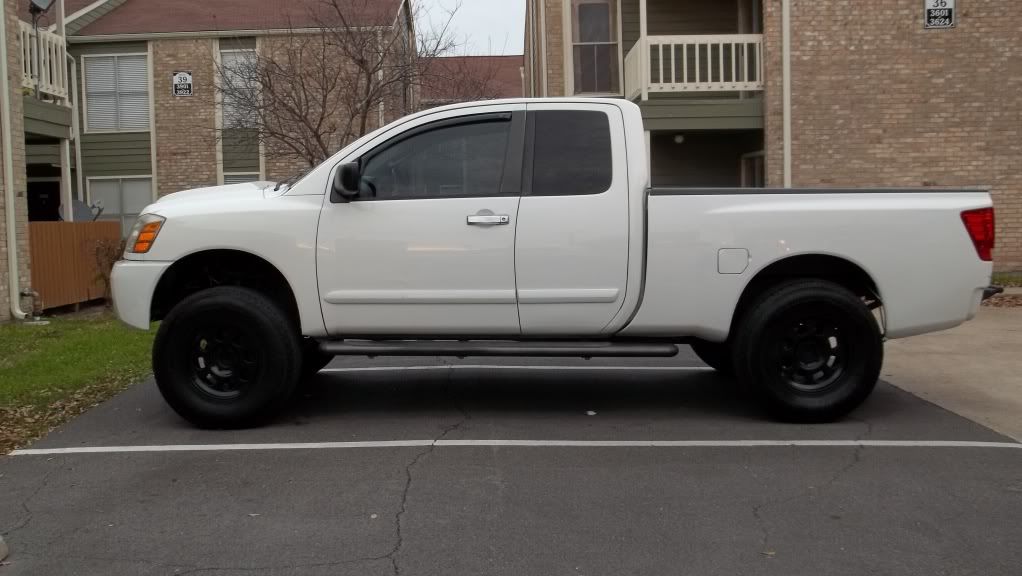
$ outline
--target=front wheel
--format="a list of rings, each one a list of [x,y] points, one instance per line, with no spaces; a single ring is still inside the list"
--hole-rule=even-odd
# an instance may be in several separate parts
[[[734,363],[737,376],[760,398],[771,413],[785,420],[808,422],[823,422],[836,420],[861,404],[873,390],[879,377],[883,356],[882,337],[875,318],[865,304],[854,293],[835,283],[819,280],[798,280],[784,283],[764,294],[748,310],[737,327],[735,340]]]
[[[174,307],[162,322],[154,341],[153,368],[156,382],[163,397],[177,413],[197,426],[213,428],[237,428],[260,424],[274,415],[293,392],[302,366],[302,357],[294,325],[272,300],[254,290],[238,287],[216,287],[193,294]]]

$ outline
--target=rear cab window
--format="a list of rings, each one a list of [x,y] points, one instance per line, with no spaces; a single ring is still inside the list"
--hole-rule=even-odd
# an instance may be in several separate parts
[[[582,110],[540,110],[528,112],[526,140],[533,153],[527,155],[526,174],[526,194],[536,196],[581,195],[600,194],[609,190],[613,179],[613,160],[609,119],[605,112]]]

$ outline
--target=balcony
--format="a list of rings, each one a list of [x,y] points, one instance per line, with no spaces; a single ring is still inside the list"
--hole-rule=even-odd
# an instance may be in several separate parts
[[[754,92],[763,90],[763,39],[761,34],[718,34],[714,35],[656,35],[640,36],[624,58],[624,95],[631,100],[648,100],[650,94],[669,94],[727,92]]]
[[[35,91],[38,86],[39,94],[46,99],[67,103],[69,96],[65,37],[43,30],[34,30],[32,26],[25,22],[20,22],[20,36],[22,52],[22,86]]]

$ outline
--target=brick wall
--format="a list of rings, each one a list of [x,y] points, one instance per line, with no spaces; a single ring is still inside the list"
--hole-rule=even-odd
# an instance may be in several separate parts
[[[546,2],[546,24],[547,86],[547,96],[552,97],[565,96],[564,67],[564,32],[565,20],[562,0],[541,0]]]
[[[152,41],[156,143],[157,147],[155,162],[159,195],[197,187],[217,185],[216,141],[214,136],[215,120],[214,58],[217,48],[216,39],[203,38],[199,39],[164,39]],[[171,86],[172,74],[178,71],[190,71],[193,76],[193,97],[176,97],[172,95]]]
[[[1022,270],[1022,42],[1022,31],[1013,3],[999,0],[960,0],[955,30],[923,30],[923,2],[919,0],[862,0],[855,2],[792,0],[792,173],[794,186],[990,186],[997,212],[997,270]],[[766,56],[766,141],[768,185],[783,185],[781,0],[764,0]]]
[[[11,136],[14,168],[15,212],[17,243],[16,247],[19,265],[19,285],[22,291],[31,287],[30,275],[29,248],[25,161],[24,126],[21,79],[18,8],[19,4],[16,0],[6,0],[6,28],[8,60],[6,66],[10,90],[12,131]],[[6,205],[6,187],[8,183],[4,181],[2,169],[0,172],[0,321],[10,320],[10,302],[8,268],[8,255],[10,248],[7,244],[6,210],[12,209]],[[29,302],[23,298],[21,309],[25,310]]]

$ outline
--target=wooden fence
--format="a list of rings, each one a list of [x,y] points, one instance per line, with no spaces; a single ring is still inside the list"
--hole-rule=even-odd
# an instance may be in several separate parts
[[[39,293],[41,300],[39,304],[45,309],[81,303],[105,297],[105,285],[100,270],[98,251],[108,251],[120,244],[121,238],[120,222],[29,222],[32,288]]]

